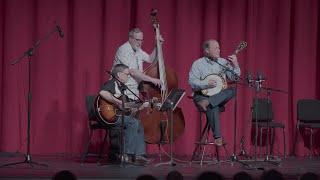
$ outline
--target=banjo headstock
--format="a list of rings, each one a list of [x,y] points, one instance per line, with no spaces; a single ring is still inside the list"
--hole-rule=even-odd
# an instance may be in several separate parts
[[[243,50],[247,47],[247,42],[244,41],[240,42],[240,43],[235,50],[233,54],[236,54]]]

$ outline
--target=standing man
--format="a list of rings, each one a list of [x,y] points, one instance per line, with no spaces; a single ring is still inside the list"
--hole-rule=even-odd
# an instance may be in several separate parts
[[[193,62],[191,69],[189,73],[189,83],[191,86],[194,93],[193,99],[196,105],[202,110],[206,112],[207,120],[212,128],[215,140],[215,144],[219,146],[223,145],[223,142],[220,129],[220,113],[219,108],[224,106],[231,98],[235,96],[235,88],[228,88],[223,90],[216,94],[211,96],[207,96],[201,93],[202,89],[212,88],[216,87],[217,83],[215,80],[203,81],[207,76],[211,74],[215,74],[221,76],[225,80],[227,78],[233,81],[237,80],[240,75],[240,68],[237,59],[236,55],[232,55],[225,59],[220,57],[220,47],[218,42],[213,39],[209,39],[203,43],[203,49],[204,57],[200,58]]]
[[[130,30],[128,35],[129,37],[128,41],[119,47],[116,53],[113,65],[114,66],[117,64],[124,64],[128,66],[129,68],[130,76],[128,81],[126,84],[134,93],[138,95],[139,93],[138,87],[138,83],[141,81],[147,81],[159,86],[161,85],[161,81],[158,79],[148,76],[143,73],[143,62],[151,63],[155,60],[156,56],[156,48],[154,48],[153,53],[152,51],[151,56],[141,49],[143,41],[143,33],[139,28],[135,28],[131,30]],[[136,99],[137,98],[133,95],[131,94],[127,95],[132,99]]]

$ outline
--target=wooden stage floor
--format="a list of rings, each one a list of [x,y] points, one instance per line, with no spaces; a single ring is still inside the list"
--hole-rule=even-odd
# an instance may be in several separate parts
[[[166,165],[156,167],[155,165],[160,161],[155,155],[152,163],[146,167],[140,166],[127,165],[124,167],[117,165],[106,164],[104,160],[100,166],[96,162],[96,158],[89,157],[85,163],[81,165],[79,156],[77,156],[58,154],[55,155],[32,155],[32,161],[47,164],[48,167],[37,166],[31,167],[30,164],[23,164],[0,168],[0,179],[49,179],[57,172],[61,170],[70,170],[80,179],[130,179],[134,179],[140,175],[145,174],[151,174],[159,179],[165,179],[167,173],[172,170],[176,170],[182,173],[185,179],[195,179],[201,172],[208,171],[214,171],[222,174],[225,179],[231,179],[234,174],[240,171],[245,171],[258,180],[264,170],[275,169],[283,174],[286,179],[297,179],[298,176],[306,172],[312,172],[319,175],[320,163],[320,159],[318,158],[311,159],[307,158],[302,158],[290,157],[284,160],[281,160],[279,166],[269,162],[245,162],[246,165],[236,162],[222,162],[218,164],[203,164],[202,166],[198,163],[191,163],[187,161],[191,159],[187,157],[179,157],[187,162],[183,164],[178,163],[176,166]],[[24,161],[24,154],[18,153],[8,153],[0,152],[0,166],[8,163]],[[168,162],[168,159],[163,158],[162,162]]]

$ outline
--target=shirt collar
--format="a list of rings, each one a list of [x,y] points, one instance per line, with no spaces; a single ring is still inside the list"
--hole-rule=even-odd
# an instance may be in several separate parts
[[[127,41],[127,45],[129,48],[131,53],[134,54],[138,53],[140,49],[136,50],[137,51],[134,50],[129,42],[130,41]]]
[[[206,62],[210,64],[214,64],[214,61],[213,61],[207,57],[205,55],[204,58],[206,61]]]

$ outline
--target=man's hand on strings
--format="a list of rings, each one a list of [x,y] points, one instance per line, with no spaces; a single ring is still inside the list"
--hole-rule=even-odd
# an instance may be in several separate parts
[[[229,55],[227,59],[233,63],[233,65],[238,65],[237,56],[235,55],[230,55],[230,57]]]
[[[159,37],[160,44],[163,44],[164,40],[161,34]],[[157,36],[155,36],[155,39],[157,43]]]
[[[211,87],[216,87],[217,86],[217,82],[215,80],[211,79],[208,80],[208,85]]]

